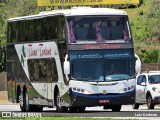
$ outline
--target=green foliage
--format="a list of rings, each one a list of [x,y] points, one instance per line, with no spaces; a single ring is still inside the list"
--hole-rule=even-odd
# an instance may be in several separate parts
[[[136,16],[134,12],[134,17],[131,17],[131,26],[133,38],[135,45],[135,50],[136,52],[140,57],[142,61],[142,63],[160,63],[160,56],[157,51],[159,51],[160,53],[160,21],[159,23],[160,17],[160,1],[158,0],[151,0],[153,1],[147,0],[143,0],[143,4],[144,2],[145,4],[139,8],[137,8]],[[129,11],[129,13],[133,13],[133,11]]]
[[[38,11],[38,7],[36,5],[37,0],[7,0],[7,2],[1,3],[0,4],[0,29],[1,27],[0,34],[0,72],[4,71],[5,69],[5,55],[6,57],[5,53],[6,51],[5,49],[6,43],[6,39],[7,31],[6,33],[7,27],[7,20],[10,18],[15,17],[28,15],[37,13]]]
[[[143,10],[140,9],[138,12],[139,15],[143,15]]]
[[[6,56],[5,53],[6,49],[5,51],[5,47],[0,46],[0,72],[3,72],[4,71],[6,66],[5,61]]]
[[[160,51],[158,50],[153,49],[148,51],[147,51],[143,49],[142,48],[140,55],[141,61],[144,63],[160,63]]]

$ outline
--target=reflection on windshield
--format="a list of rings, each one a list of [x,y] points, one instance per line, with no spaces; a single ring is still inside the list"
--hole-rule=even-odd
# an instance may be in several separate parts
[[[125,74],[114,74],[106,76],[105,77],[105,81],[118,80],[125,80],[131,78],[129,75]]]
[[[75,59],[77,60],[72,60],[72,69],[71,67],[72,73],[72,77],[78,80],[84,80],[88,81],[99,80],[100,76],[103,76],[102,68],[101,63],[101,59]]]
[[[128,23],[128,18],[125,16],[104,16],[83,16],[75,16],[73,17],[68,17],[68,28],[70,40],[71,43],[80,42],[88,42],[92,41],[101,42],[107,42],[111,40],[118,40],[122,42],[131,42],[131,37],[129,28]]]
[[[149,83],[152,84],[159,84],[160,82],[160,75],[152,75],[150,76],[149,77]]]

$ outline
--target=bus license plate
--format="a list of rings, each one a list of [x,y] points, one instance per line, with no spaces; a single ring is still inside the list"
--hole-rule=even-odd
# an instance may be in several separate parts
[[[109,103],[110,102],[109,99],[101,99],[100,98],[99,103]]]

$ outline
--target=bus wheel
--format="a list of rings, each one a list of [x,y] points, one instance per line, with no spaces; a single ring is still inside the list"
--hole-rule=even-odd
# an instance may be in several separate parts
[[[55,102],[56,106],[56,110],[59,112],[65,112],[69,109],[66,107],[62,106],[61,99],[59,91],[58,91],[56,95],[56,102],[55,100],[56,104]]]
[[[116,106],[112,106],[111,108],[113,112],[119,112],[121,109],[121,105],[114,105]]]
[[[139,109],[139,104],[138,103],[134,103],[133,105],[132,103],[132,108],[135,109]]]
[[[77,112],[78,109],[75,107],[70,107],[70,112],[73,113]]]
[[[24,107],[26,112],[28,112],[32,109],[30,109],[29,100],[27,89],[24,93],[23,101]]]
[[[36,112],[42,112],[43,108],[44,107],[34,106],[35,113]]]
[[[77,108],[78,112],[84,112],[86,108],[87,107],[79,107]]]
[[[25,110],[23,102],[23,93],[21,92],[19,96],[20,108],[23,113]]]

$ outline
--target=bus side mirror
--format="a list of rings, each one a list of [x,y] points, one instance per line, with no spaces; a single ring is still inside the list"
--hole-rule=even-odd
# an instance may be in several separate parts
[[[65,59],[63,66],[64,70],[64,74],[68,75],[69,73],[70,75],[70,63],[71,62],[67,61],[68,55],[67,56],[66,54]]]
[[[137,74],[140,74],[141,70],[141,63],[140,59],[136,53],[135,55],[136,60],[135,63],[135,69]]]

